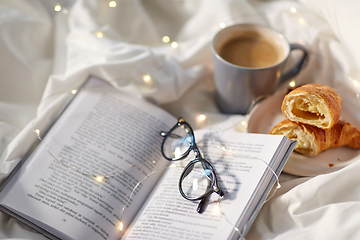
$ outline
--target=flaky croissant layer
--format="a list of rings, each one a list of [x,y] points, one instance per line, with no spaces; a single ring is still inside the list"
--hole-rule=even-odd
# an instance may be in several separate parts
[[[338,121],[341,114],[341,107],[342,101],[340,97],[333,88],[324,85],[311,83],[304,85],[295,89],[286,95],[283,101],[281,109],[286,118],[294,122],[298,122],[318,127],[322,129],[331,129]]]
[[[280,135],[284,135],[293,140],[299,141],[294,150],[307,156],[316,156],[321,152],[327,149],[344,146],[348,146],[352,148],[360,149],[360,131],[355,127],[345,121],[339,120],[331,129],[325,130],[312,126],[305,124],[293,122],[288,119],[286,119],[274,127],[270,132],[270,134]]]

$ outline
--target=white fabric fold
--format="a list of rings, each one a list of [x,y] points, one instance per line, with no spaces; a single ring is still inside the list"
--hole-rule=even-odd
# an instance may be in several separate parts
[[[109,7],[109,1],[97,0],[58,1],[52,0],[0,0],[0,181],[6,177],[37,138],[33,130],[38,129],[43,132],[70,96],[73,89],[77,89],[90,74],[103,78],[121,91],[147,100],[159,105],[177,117],[183,117],[196,128],[212,126],[217,129],[226,129],[248,119],[247,116],[221,114],[217,108],[212,73],[211,39],[221,27],[237,23],[253,23],[265,25],[282,32],[289,42],[303,44],[309,51],[309,60],[306,67],[295,79],[297,84],[315,82],[330,85],[342,96],[344,109],[352,114],[348,118],[355,125],[360,127],[360,50],[358,45],[360,34],[356,24],[360,19],[356,11],[360,8],[358,1],[291,0],[271,1],[221,0],[117,0],[114,8]],[[247,239],[360,239],[360,221],[357,216],[360,206],[360,193],[359,160],[339,171],[310,178],[299,178],[292,176],[281,176],[283,186],[270,201],[265,204],[248,235]],[[0,213],[0,238],[42,239],[41,236],[13,219]],[[291,55],[288,68],[297,60],[298,56],[295,52]],[[238,125],[231,130],[246,131],[245,125]],[[205,114],[207,121],[198,121],[199,114]],[[60,3],[61,11],[54,11],[54,7]],[[163,42],[164,35],[170,38],[168,43]],[[174,49],[173,41],[178,45]]]
[[[358,161],[336,172],[317,176],[293,188],[286,193],[272,199],[269,203],[265,204],[261,212],[249,234],[247,239],[348,239],[360,239],[360,221],[357,214],[360,210],[360,200],[359,196],[360,188],[360,176],[358,173],[360,169],[360,162]]]

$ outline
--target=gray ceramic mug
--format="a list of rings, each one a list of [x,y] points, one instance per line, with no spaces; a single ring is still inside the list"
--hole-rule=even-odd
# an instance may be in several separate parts
[[[302,46],[298,44],[289,44],[282,34],[265,26],[249,24],[240,24],[225,28],[218,32],[213,39],[212,46],[214,79],[217,93],[217,102],[219,107],[222,112],[232,114],[247,114],[250,107],[256,100],[265,96],[272,94],[279,84],[294,77],[301,69],[307,57],[307,50]],[[302,56],[293,68],[283,74],[283,69],[291,51],[299,48],[303,53]]]

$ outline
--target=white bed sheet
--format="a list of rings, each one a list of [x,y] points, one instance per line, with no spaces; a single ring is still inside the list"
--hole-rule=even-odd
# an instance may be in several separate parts
[[[240,0],[116,0],[116,7],[109,7],[110,0],[80,0],[76,1],[34,0],[0,0],[0,180],[6,177],[36,138],[33,128],[44,129],[70,95],[71,90],[77,88],[90,73],[111,82],[118,89],[160,105],[177,117],[182,116],[197,129],[215,124],[219,127],[248,120],[243,116],[237,115],[229,116],[220,113],[215,102],[210,44],[213,36],[223,24],[252,23],[267,25],[282,32],[289,41],[305,45],[310,50],[310,58],[307,66],[296,79],[297,84],[315,82],[329,85],[335,88],[343,99],[343,105],[352,110],[354,117],[360,121],[360,74],[360,29],[356,26],[360,20],[360,2],[351,0],[248,1]],[[360,160],[338,171],[313,177],[294,177],[285,174],[281,175],[282,187],[272,199],[265,204],[246,239],[360,239],[360,173]],[[0,213],[0,239],[46,239],[41,235],[35,232],[5,214]],[[243,125],[231,130],[247,131]],[[162,41],[163,35],[170,38],[169,44]],[[145,82],[142,78],[147,75],[151,76],[151,81]],[[60,4],[62,10],[54,11],[55,4]],[[207,118],[201,121],[198,117],[203,113]],[[176,49],[171,44],[174,40],[178,44]]]

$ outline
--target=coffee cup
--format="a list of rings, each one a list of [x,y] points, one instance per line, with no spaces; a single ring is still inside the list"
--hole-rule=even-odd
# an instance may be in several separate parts
[[[214,77],[217,95],[217,104],[222,112],[230,114],[247,114],[254,102],[273,93],[280,84],[292,78],[299,73],[308,55],[306,48],[299,44],[290,44],[282,34],[268,27],[251,24],[238,24],[223,29],[218,32],[213,39],[212,44],[213,65]],[[301,57],[291,69],[284,72],[284,66],[289,57],[290,52],[297,49],[302,51]]]

